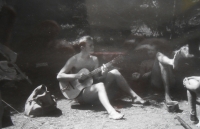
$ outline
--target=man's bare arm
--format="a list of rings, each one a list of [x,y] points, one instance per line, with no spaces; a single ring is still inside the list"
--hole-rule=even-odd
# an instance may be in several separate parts
[[[188,77],[185,78],[189,79],[194,79],[200,81],[200,76],[192,76]]]
[[[72,59],[71,57],[60,71],[57,76],[58,81],[59,80],[63,80],[64,79],[66,81],[70,81],[75,79],[79,79],[78,78],[77,74],[68,74],[74,66],[74,65],[76,62],[76,61],[75,57],[72,57]]]

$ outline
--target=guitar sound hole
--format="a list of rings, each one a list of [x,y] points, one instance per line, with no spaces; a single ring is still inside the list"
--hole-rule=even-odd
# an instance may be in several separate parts
[[[80,83],[83,83],[85,81],[83,80],[79,80]]]

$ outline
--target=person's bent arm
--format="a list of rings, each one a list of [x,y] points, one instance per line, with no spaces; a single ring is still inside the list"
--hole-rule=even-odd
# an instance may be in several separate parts
[[[69,59],[65,65],[60,71],[57,76],[57,79],[60,81],[64,79],[65,81],[69,81],[77,79],[80,79],[81,78],[80,75],[76,74],[68,74],[73,67],[75,63],[75,58],[73,57]]]
[[[147,78],[151,76],[151,71],[147,72],[142,75],[142,78]]]
[[[195,79],[199,81],[200,81],[200,76],[192,76],[190,77],[186,77],[189,79]]]

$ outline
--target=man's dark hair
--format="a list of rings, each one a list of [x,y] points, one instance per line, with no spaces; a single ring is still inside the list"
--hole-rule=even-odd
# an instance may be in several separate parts
[[[79,39],[79,44],[78,42],[79,46],[85,46],[86,42],[89,41],[93,41],[93,38],[90,36],[84,36]]]

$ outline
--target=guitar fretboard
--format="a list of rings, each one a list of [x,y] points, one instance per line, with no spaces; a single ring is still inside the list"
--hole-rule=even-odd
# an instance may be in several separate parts
[[[99,73],[100,71],[101,73],[101,67],[98,68],[90,72],[90,76],[93,76]],[[113,63],[109,62],[105,64],[106,67],[110,67],[112,64]]]
[[[118,62],[120,58],[121,57],[118,57],[109,62],[105,64],[104,65],[108,68],[113,64]],[[101,73],[101,67],[100,67],[96,69],[92,71],[91,71],[89,75],[90,77],[95,75],[99,73],[100,71]]]

